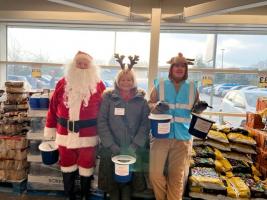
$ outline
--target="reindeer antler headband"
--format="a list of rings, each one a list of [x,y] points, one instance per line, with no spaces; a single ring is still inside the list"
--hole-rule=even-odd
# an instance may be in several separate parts
[[[173,57],[168,61],[166,62],[169,64],[175,64],[180,62],[185,63],[189,64],[187,65],[192,65],[195,63],[192,63],[196,60],[195,59],[185,58],[182,53],[177,53],[179,54],[175,57]]]
[[[130,59],[130,64],[128,64],[128,70],[131,70],[133,67],[133,65],[137,64],[138,60],[139,62],[139,56],[135,55],[133,56],[135,57],[129,56],[128,57],[129,61]],[[116,60],[120,65],[122,70],[125,70],[125,65],[127,64],[123,63],[123,59],[126,57],[124,55],[114,54],[114,58],[116,58]]]

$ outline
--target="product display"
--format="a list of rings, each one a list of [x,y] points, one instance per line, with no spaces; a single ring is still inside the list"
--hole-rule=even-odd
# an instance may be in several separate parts
[[[43,136],[44,134],[44,129],[46,121],[47,109],[49,102],[48,103],[49,90],[44,94],[40,93],[36,94],[32,94],[32,95],[29,99],[29,103],[30,107],[28,113],[30,120],[30,130],[27,135],[29,141],[29,145],[27,158],[29,162],[29,169],[27,185],[28,190],[34,190],[41,191],[52,190],[63,191],[63,182],[62,173],[58,164],[48,165],[43,164],[42,159],[41,153],[39,147],[43,140],[45,140]]]
[[[190,173],[188,185],[189,195],[191,197],[203,199],[241,199],[260,198],[267,199],[266,191],[267,187],[263,180],[264,174],[259,171],[265,164],[262,157],[265,154],[262,149],[256,148],[256,140],[253,138],[254,134],[249,131],[239,128],[234,128],[223,126],[213,125],[208,135],[208,139],[202,140],[204,145],[198,140],[193,139],[193,150]],[[260,161],[260,163],[253,164],[255,159]]]
[[[29,120],[27,116],[27,111],[28,107],[27,100],[27,94],[25,93],[24,84],[23,82],[13,81],[7,81],[5,84],[6,88],[5,93],[2,95],[6,98],[2,98],[0,114],[0,174],[0,180],[5,182],[14,181],[21,181],[27,177],[28,168],[27,155],[28,141],[26,138],[26,134],[29,129]]]

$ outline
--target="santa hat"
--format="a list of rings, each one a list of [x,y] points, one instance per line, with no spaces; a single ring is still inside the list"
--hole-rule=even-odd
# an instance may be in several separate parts
[[[174,57],[173,57],[168,61],[166,62],[169,64],[174,65],[172,64],[183,63],[188,65],[192,65],[194,63],[191,61],[194,61],[194,59],[185,58],[182,53],[178,53],[178,56]]]
[[[86,59],[91,62],[93,59],[94,58],[90,55],[84,52],[80,51],[78,51],[74,58],[74,60],[82,59]]]

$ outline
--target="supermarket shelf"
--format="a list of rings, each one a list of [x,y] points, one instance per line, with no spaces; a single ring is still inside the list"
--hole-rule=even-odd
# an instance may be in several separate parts
[[[33,155],[28,153],[27,157],[27,161],[30,162],[42,162],[42,160],[41,155]]]
[[[28,117],[46,117],[47,115],[48,110],[33,110],[29,109],[28,112]]]
[[[30,186],[33,188],[31,189],[44,190],[63,190],[63,180],[62,176],[58,177],[52,176],[43,176],[28,174],[28,186]]]

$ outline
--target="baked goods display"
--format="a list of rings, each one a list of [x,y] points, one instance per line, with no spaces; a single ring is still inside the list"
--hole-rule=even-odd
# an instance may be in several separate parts
[[[29,129],[30,121],[27,115],[28,104],[27,101],[27,95],[23,87],[25,83],[16,81],[8,81],[5,83],[6,89],[4,93],[3,91],[3,96],[1,104],[0,121],[0,181],[17,181],[25,179],[27,177],[28,167],[27,157],[28,141],[26,138],[26,134]]]

